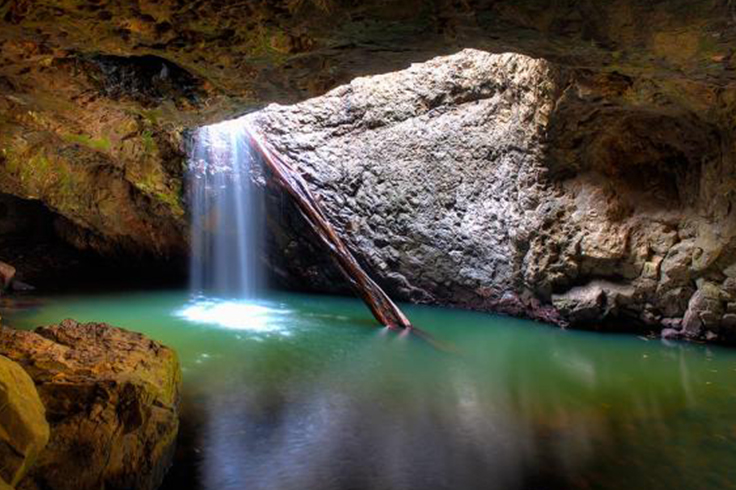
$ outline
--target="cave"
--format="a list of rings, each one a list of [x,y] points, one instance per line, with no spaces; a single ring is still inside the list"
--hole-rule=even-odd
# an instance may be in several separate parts
[[[495,0],[447,1],[322,0],[111,1],[0,0],[0,490],[185,489],[444,490],[734,488],[735,417],[732,408],[736,390],[736,11],[732,3],[695,0],[588,2]]]

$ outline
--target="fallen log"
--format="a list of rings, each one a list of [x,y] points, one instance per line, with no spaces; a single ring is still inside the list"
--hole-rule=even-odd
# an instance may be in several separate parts
[[[301,214],[329,252],[356,293],[366,304],[378,322],[390,329],[412,331],[414,327],[405,315],[382,289],[363,269],[331,224],[300,174],[296,171],[270,147],[265,138],[253,127],[246,126],[246,133],[254,150],[262,157],[265,164],[272,174],[277,184],[293,198]]]

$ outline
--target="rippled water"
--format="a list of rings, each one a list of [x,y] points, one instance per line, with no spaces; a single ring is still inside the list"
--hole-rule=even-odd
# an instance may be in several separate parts
[[[46,299],[41,307],[4,313],[5,321],[25,329],[71,317],[83,321],[103,321],[146,333],[178,350],[185,375],[181,434],[177,460],[165,484],[168,489],[388,490],[572,488],[587,489],[736,489],[736,350],[668,342],[631,336],[564,331],[525,321],[448,309],[405,307],[413,322],[453,348],[447,353],[413,337],[403,337],[377,329],[368,311],[358,300],[277,293],[259,302],[231,302],[209,298],[189,299],[183,291]]]

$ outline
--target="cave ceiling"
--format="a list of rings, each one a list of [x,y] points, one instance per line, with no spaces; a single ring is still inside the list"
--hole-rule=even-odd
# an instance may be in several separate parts
[[[69,236],[81,245],[96,243],[94,237],[112,237],[112,247],[138,248],[164,255],[181,249],[186,240],[182,177],[186,129],[255,110],[271,102],[291,103],[321,94],[356,77],[392,71],[468,47],[494,52],[516,52],[545,59],[576,75],[581,91],[590,86],[588,99],[610,100],[615,107],[660,114],[686,114],[715,125],[732,125],[736,82],[736,4],[723,0],[618,1],[490,0],[289,0],[277,1],[89,0],[0,0],[0,191],[40,200],[80,228]]]

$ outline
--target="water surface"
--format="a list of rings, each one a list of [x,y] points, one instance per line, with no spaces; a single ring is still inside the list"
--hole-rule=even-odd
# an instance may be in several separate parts
[[[69,318],[81,321],[102,321],[147,334],[179,351],[184,374],[181,434],[177,460],[164,486],[171,489],[340,490],[388,490],[573,488],[586,489],[736,489],[736,350],[662,341],[633,336],[564,331],[522,320],[449,309],[405,306],[413,322],[454,348],[454,354],[438,350],[421,341],[378,329],[366,308],[355,299],[275,293],[256,303],[189,297],[185,292],[173,291],[47,298],[36,308],[4,312],[5,322],[20,328],[31,328]]]

